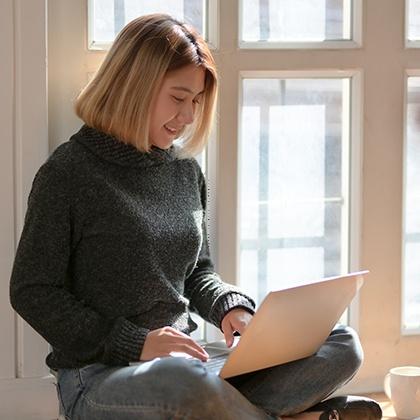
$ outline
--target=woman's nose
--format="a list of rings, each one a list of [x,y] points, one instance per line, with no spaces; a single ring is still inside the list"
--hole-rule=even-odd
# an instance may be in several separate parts
[[[192,103],[185,103],[180,111],[178,115],[178,120],[184,124],[191,124],[194,120],[194,104]]]

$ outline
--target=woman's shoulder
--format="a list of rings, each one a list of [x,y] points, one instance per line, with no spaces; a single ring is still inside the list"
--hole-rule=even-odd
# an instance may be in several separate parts
[[[58,171],[65,173],[73,174],[75,170],[83,170],[83,166],[89,165],[89,154],[83,146],[78,142],[76,140],[74,134],[70,139],[60,144],[54,149],[49,157],[43,165],[44,170]]]
[[[187,166],[196,174],[198,178],[204,177],[202,168],[198,161],[196,157],[190,157],[192,156],[184,157],[182,156],[182,151],[180,149],[175,152],[177,156],[181,156],[183,157],[181,157],[177,160],[180,165]]]
[[[72,135],[70,139],[58,145],[53,151],[48,159],[51,163],[55,164],[66,165],[65,166],[83,162],[89,155],[86,150],[76,139],[76,135]]]
[[[62,143],[55,148],[45,162],[41,165],[36,174],[34,180],[34,184],[46,184],[52,187],[54,185],[61,185],[61,188],[65,188],[66,185],[75,183],[77,176],[87,170],[88,162],[87,164],[88,157],[82,147],[72,138]]]

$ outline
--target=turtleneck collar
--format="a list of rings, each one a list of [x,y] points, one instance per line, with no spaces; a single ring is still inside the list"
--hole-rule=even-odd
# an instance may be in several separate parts
[[[177,159],[177,150],[174,145],[165,150],[152,146],[150,153],[142,152],[133,146],[122,142],[112,136],[99,131],[84,124],[79,131],[74,135],[75,140],[85,146],[92,152],[103,159],[121,166],[144,168],[160,165],[171,162]]]

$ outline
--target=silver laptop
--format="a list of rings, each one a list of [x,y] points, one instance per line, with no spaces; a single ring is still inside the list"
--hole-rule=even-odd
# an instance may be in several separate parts
[[[363,277],[369,271],[362,271],[340,276],[327,278],[312,283],[268,293],[256,312],[244,333],[236,342],[232,349],[228,349],[224,341],[203,345],[210,356],[209,361],[204,363],[208,370],[223,378],[227,378],[300,359],[315,354],[327,338],[335,325],[358,291],[363,283]]]

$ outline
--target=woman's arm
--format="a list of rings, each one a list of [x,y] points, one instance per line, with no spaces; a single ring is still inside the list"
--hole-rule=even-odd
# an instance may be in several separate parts
[[[94,360],[109,364],[126,364],[131,361],[139,360],[143,344],[149,330],[140,328],[124,318],[108,319],[79,300],[71,292],[71,247],[73,231],[72,214],[72,176],[49,161],[40,169],[35,178],[29,198],[25,224],[17,251],[12,273],[10,287],[10,298],[12,306],[23,318],[57,350],[75,363],[81,364]]]

